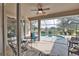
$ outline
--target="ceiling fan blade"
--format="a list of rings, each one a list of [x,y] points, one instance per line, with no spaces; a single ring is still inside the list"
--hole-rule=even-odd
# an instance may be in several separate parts
[[[31,9],[31,11],[39,11],[36,9]]]
[[[50,8],[45,8],[42,10],[50,10]]]

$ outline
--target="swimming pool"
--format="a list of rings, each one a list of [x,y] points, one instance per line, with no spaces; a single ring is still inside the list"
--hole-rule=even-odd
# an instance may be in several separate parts
[[[56,36],[55,35],[50,37],[48,36],[40,36],[40,40],[51,41],[60,43],[64,43],[67,44],[67,38],[66,40],[64,36],[58,36],[60,35]]]

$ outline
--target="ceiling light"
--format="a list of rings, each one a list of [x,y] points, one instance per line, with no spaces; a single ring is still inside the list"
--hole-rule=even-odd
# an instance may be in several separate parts
[[[41,11],[37,11],[41,14],[44,12]]]

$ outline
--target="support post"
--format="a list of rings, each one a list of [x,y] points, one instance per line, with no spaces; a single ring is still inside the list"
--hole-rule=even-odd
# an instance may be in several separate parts
[[[40,41],[40,20],[38,20],[38,41]]]
[[[21,50],[21,39],[20,34],[21,36],[20,27],[20,4],[18,2],[16,5],[16,12],[17,24],[17,56],[20,56]]]
[[[2,3],[2,35],[3,41],[2,39],[3,45],[3,56],[5,56],[6,55],[5,50],[6,47],[4,46],[6,45],[5,40],[5,34],[4,30],[5,32],[4,27],[4,3]]]

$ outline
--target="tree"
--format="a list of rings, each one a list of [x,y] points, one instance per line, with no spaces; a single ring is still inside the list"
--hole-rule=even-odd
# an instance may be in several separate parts
[[[61,21],[58,25],[57,23],[58,28],[64,29],[63,30],[64,34],[65,32],[69,34],[71,34],[69,33],[73,31],[72,30],[76,31],[77,25],[79,22],[79,17],[77,16],[70,16],[66,17],[62,17],[58,19]]]

